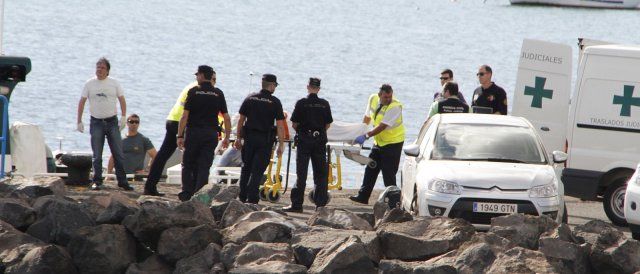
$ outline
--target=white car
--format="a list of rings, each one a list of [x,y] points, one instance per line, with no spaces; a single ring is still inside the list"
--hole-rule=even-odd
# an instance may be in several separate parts
[[[631,231],[633,239],[640,240],[640,164],[638,164],[635,172],[629,180],[626,187],[626,191],[623,202],[624,206],[624,215]]]
[[[532,126],[525,118],[510,116],[482,114],[447,114],[434,116],[425,123],[421,129],[417,140],[404,148],[406,156],[402,170],[402,208],[420,216],[445,216],[465,219],[480,229],[488,228],[493,217],[517,213],[536,215],[546,215],[559,222],[568,220],[563,196],[564,188],[554,169],[554,163],[566,162],[567,154],[558,150],[553,152],[553,160],[549,160],[541,140]]]

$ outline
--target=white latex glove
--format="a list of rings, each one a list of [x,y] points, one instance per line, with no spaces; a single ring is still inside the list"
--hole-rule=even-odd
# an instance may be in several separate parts
[[[121,131],[125,128],[126,122],[126,117],[124,116],[122,116],[119,122],[118,127],[119,125],[119,130]]]
[[[84,126],[82,122],[81,122],[77,124],[77,131],[81,133],[85,132],[84,131]]]

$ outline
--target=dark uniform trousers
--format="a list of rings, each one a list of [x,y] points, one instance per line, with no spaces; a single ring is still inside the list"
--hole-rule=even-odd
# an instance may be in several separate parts
[[[266,169],[269,163],[271,152],[273,145],[273,140],[268,132],[245,130],[245,135],[243,147],[241,152],[243,164],[241,171],[240,182],[240,189],[239,198],[241,202],[258,203],[259,201],[259,187]]]
[[[297,182],[291,191],[291,200],[293,208],[302,208],[306,183],[309,160],[312,162],[313,174],[315,187],[313,199],[318,207],[327,205],[327,191],[328,187],[327,182],[328,178],[327,173],[326,145],[327,141],[326,137],[326,133],[321,133],[315,137],[309,133],[298,134],[297,154],[296,161]]]
[[[373,147],[369,156],[373,160],[377,163],[376,167],[374,168],[367,166],[365,170],[362,187],[359,191],[358,197],[364,200],[368,200],[375,185],[378,174],[382,171],[383,178],[385,187],[396,185],[396,174],[398,170],[404,141],[399,143],[389,144],[381,147],[377,146]]]
[[[214,127],[186,127],[184,150],[182,165],[182,191],[182,195],[190,197],[201,188],[208,183],[209,173],[214,157],[214,152],[218,142],[217,138],[218,132]]]
[[[166,133],[162,144],[158,152],[151,165],[145,187],[146,190],[155,190],[158,182],[162,174],[162,172],[168,160],[173,154],[177,147],[177,140],[176,136],[178,131],[179,122],[175,121],[167,120],[166,125]]]

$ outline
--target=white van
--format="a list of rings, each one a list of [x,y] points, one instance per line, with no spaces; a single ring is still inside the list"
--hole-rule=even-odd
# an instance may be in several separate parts
[[[582,53],[578,67],[575,91],[569,104],[571,73],[571,49],[565,45],[532,40],[524,40],[514,95],[513,115],[526,117],[535,125],[542,138],[548,151],[558,150],[562,145],[569,156],[562,173],[565,194],[587,200],[595,200],[602,196],[605,213],[614,224],[627,225],[624,215],[624,198],[626,185],[640,159],[640,99],[640,46],[604,45],[586,47]]]

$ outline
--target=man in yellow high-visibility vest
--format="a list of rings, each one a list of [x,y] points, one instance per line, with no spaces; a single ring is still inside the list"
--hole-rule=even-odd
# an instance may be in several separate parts
[[[369,157],[377,163],[374,167],[366,166],[362,185],[357,195],[349,197],[352,201],[364,204],[367,204],[372,191],[376,182],[378,174],[382,171],[385,186],[389,186],[396,185],[396,174],[398,170],[402,149],[405,137],[405,128],[403,124],[402,105],[397,99],[393,98],[393,88],[388,84],[383,84],[377,94],[372,94],[369,98],[363,121],[366,125],[373,121],[373,129],[365,134],[357,137],[355,143],[363,144],[370,137],[374,137],[374,144]]]

